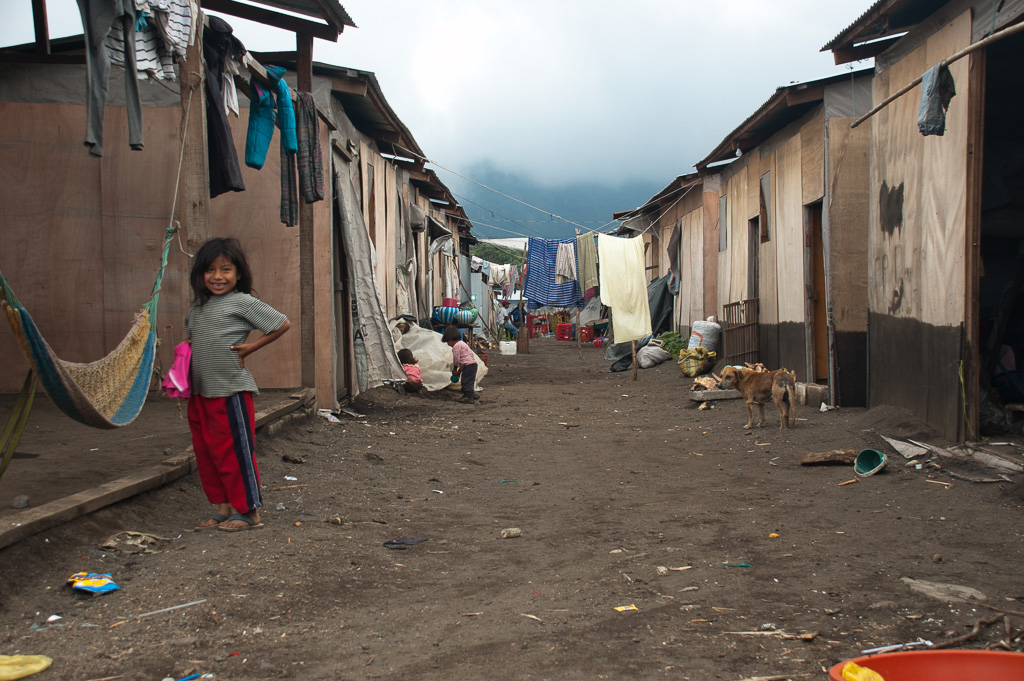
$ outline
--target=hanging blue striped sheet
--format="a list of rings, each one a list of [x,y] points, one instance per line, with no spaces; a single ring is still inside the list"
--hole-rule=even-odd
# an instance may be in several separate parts
[[[556,261],[559,244],[566,243],[576,244],[576,238],[558,240],[530,237],[528,242],[527,267],[523,294],[528,300],[528,308],[533,309],[546,306],[561,307],[582,306],[583,302],[578,280],[561,283],[556,283]],[[579,269],[577,261],[577,273]]]

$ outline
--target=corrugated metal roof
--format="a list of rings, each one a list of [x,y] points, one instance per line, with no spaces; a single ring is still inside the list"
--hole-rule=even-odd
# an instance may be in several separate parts
[[[746,150],[757,146],[764,139],[799,118],[818,105],[821,99],[805,99],[795,104],[789,101],[790,94],[799,94],[821,87],[871,73],[872,69],[861,70],[820,79],[778,87],[774,93],[752,114],[720,142],[718,146],[707,156],[694,166],[701,170],[711,164],[734,158],[737,149]]]
[[[306,16],[328,20],[325,12],[331,14],[331,19],[339,26],[357,27],[342,5],[336,0],[251,0],[257,4],[274,7]]]
[[[840,44],[849,33],[863,22],[868,16],[873,14],[879,6],[892,2],[892,0],[878,0],[848,26],[824,46],[821,49],[821,51],[827,51]]]
[[[665,187],[645,202],[644,204],[637,208],[614,212],[611,217],[617,220],[624,219],[645,212],[656,209],[664,198],[672,194],[682,188],[695,184],[700,181],[700,177],[698,173],[694,172],[679,176],[674,179]]]
[[[825,51],[851,47],[856,44],[899,34],[904,32],[935,12],[950,1],[948,0],[878,0],[856,20],[823,47],[820,51]]]

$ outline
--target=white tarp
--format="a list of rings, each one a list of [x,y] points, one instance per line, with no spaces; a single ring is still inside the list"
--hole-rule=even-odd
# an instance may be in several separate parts
[[[405,349],[411,350],[420,369],[422,382],[428,391],[440,390],[449,386],[452,367],[452,348],[441,341],[442,334],[410,324],[408,330],[404,335],[397,327],[400,322],[391,321],[390,326],[396,350]],[[476,384],[477,388],[488,371],[482,360],[474,353],[478,369]]]

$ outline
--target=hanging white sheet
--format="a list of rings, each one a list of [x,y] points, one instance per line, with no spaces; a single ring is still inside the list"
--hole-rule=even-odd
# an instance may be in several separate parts
[[[602,303],[612,309],[612,321],[614,342],[619,343],[642,339],[652,334],[645,270],[643,237],[621,238],[598,234],[599,276]]]

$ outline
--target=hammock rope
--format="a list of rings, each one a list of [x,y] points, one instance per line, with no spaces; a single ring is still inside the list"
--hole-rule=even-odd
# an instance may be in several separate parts
[[[21,348],[48,396],[66,415],[88,426],[109,429],[125,426],[137,417],[143,406],[149,389],[156,353],[157,336],[154,329],[160,288],[167,263],[171,240],[176,230],[168,226],[164,239],[161,263],[150,298],[135,315],[134,323],[126,336],[114,350],[102,359],[89,363],[70,362],[60,359],[43,337],[28,311],[21,303],[0,271],[0,279],[3,297],[0,302]]]

